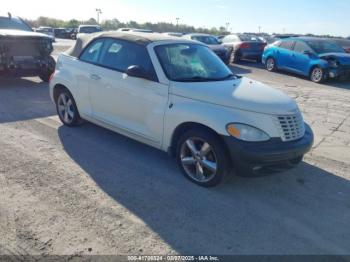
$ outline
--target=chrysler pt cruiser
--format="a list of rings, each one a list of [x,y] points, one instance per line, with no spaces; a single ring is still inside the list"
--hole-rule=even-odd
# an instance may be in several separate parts
[[[175,38],[159,34],[107,32],[102,32],[78,39],[75,46],[59,56],[55,72],[50,80],[50,95],[56,106],[58,115],[63,124],[71,127],[79,124],[84,119],[167,152],[177,159],[180,168],[184,175],[193,182],[201,186],[209,187],[217,185],[232,168],[241,173],[250,174],[287,169],[295,166],[302,161],[304,154],[309,151],[313,143],[313,134],[309,126],[305,123],[296,103],[283,93],[265,85],[247,78],[234,75],[226,65],[206,46],[194,41]]]

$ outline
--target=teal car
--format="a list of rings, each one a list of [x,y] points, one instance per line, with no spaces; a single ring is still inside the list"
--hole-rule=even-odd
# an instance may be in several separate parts
[[[282,39],[266,47],[262,57],[262,61],[268,71],[273,71],[280,70],[287,71],[308,77],[312,82],[320,83],[330,78],[345,78],[350,76],[350,54],[348,54],[339,46],[334,42],[328,39],[305,37],[295,37],[293,38]]]

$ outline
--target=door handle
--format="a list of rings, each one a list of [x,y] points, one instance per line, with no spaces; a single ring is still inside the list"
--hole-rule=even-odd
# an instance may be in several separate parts
[[[90,74],[90,79],[95,80],[97,81],[101,79],[102,78],[98,75],[94,74]]]

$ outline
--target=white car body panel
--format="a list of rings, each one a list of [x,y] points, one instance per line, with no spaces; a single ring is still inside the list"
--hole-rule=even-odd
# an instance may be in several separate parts
[[[204,125],[212,129],[218,134],[228,136],[226,129],[227,124],[235,122],[247,124],[261,129],[271,137],[280,137],[280,133],[274,123],[274,116],[294,114],[299,111],[295,102],[281,92],[247,78],[215,82],[185,83],[173,82],[168,79],[162,69],[154,50],[157,45],[196,42],[184,40],[177,41],[161,41],[149,44],[147,48],[156,72],[159,82],[152,81],[130,77],[123,73],[86,63],[64,54],[60,55],[56,71],[50,85],[51,98],[53,99],[53,89],[58,84],[63,85],[69,89],[75,99],[79,111],[82,118],[157,148],[167,151],[171,145],[172,136],[177,127],[184,123],[192,122]],[[100,79],[92,79],[91,75],[97,75]]]

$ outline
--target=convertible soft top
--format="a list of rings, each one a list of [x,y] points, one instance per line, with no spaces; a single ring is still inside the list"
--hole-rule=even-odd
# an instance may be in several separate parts
[[[79,57],[83,49],[92,41],[98,38],[102,38],[104,37],[108,38],[112,38],[134,42],[138,44],[146,46],[151,43],[154,42],[172,40],[179,40],[179,38],[165,35],[157,33],[152,33],[130,32],[126,32],[109,31],[105,32],[101,32],[92,34],[87,34],[80,37],[76,40],[76,44],[71,48],[66,51],[65,54],[75,57]]]

